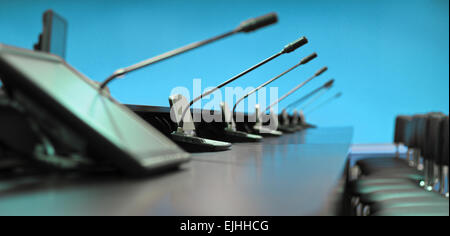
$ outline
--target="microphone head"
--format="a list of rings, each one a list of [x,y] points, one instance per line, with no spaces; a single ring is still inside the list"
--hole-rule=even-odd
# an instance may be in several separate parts
[[[317,53],[313,52],[315,53],[313,53],[310,55],[302,59],[300,63],[302,64],[306,64],[317,57],[318,56]]]
[[[303,36],[290,44],[286,46],[285,47],[282,52],[283,53],[290,53],[303,46],[308,43],[308,39],[307,38]]]
[[[251,32],[270,25],[274,24],[278,22],[278,17],[276,13],[270,13],[259,17],[250,19],[245,21],[240,24],[237,30],[237,32],[247,32],[245,33]]]
[[[327,82],[324,86],[326,88],[331,88],[333,85],[335,80],[333,79],[331,79],[331,80]]]
[[[327,68],[326,66],[322,68],[318,71],[317,71],[315,75],[316,77],[321,75],[323,73],[327,71],[328,70],[328,66]]]

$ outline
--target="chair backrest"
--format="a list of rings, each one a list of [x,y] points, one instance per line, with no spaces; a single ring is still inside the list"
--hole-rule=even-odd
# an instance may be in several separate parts
[[[405,144],[408,148],[415,148],[416,146],[415,131],[416,133],[416,126],[418,119],[418,117],[417,116],[413,116],[410,121],[408,121],[407,125],[406,125],[404,134]]]
[[[442,130],[442,135],[443,133],[442,140],[443,141],[442,144],[442,165],[449,165],[449,118],[450,117],[446,116],[443,121]]]
[[[441,157],[442,147],[441,132],[441,128],[444,116],[437,114],[430,114],[427,119],[425,143],[424,145],[423,155],[425,159],[432,160],[438,162]]]
[[[430,115],[419,115],[415,122],[415,133],[414,131],[415,138],[415,142],[416,148],[420,149],[422,153],[424,152],[425,148],[425,143],[427,135],[427,123],[429,116]]]
[[[410,116],[398,116],[396,119],[395,127],[394,142],[396,144],[401,144],[401,143],[405,144],[405,131],[408,124],[412,119],[412,117]]]
[[[183,131],[187,133],[195,131],[195,127],[191,112],[187,98],[182,95],[178,94],[179,95],[174,95],[169,97],[169,100],[171,108],[171,118],[177,123],[179,127],[182,125]],[[182,115],[185,110],[186,109],[187,109],[186,113],[183,119]]]
[[[419,145],[421,140],[419,140],[422,132],[421,127],[422,121],[423,123],[425,118],[426,120],[426,115],[414,115],[411,122],[408,125],[406,134],[407,134],[406,140],[407,138],[408,142],[408,147],[417,149],[421,149]]]

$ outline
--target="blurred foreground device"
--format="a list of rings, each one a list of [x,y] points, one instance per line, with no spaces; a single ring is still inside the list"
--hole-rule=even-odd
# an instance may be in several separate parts
[[[43,30],[39,37],[39,42],[33,46],[36,51],[41,51],[57,55],[64,59],[65,59],[66,55],[67,30],[68,25],[66,20],[51,10],[47,10],[43,16]]]
[[[20,105],[28,119],[32,121],[35,132],[42,144],[35,147],[33,158],[38,161],[52,164],[64,169],[78,164],[107,165],[132,175],[144,175],[163,169],[176,167],[180,164],[189,160],[189,155],[183,151],[170,140],[140,118],[127,108],[120,104],[103,91],[99,92],[98,88],[89,83],[88,79],[64,62],[61,58],[49,54],[10,47],[0,44],[0,73],[9,97]]]

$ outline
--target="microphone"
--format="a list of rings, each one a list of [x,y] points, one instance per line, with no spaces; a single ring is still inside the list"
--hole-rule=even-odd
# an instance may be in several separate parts
[[[283,110],[282,114],[284,115],[280,118],[282,118],[284,126],[289,128],[291,130],[295,130],[295,131],[303,129],[305,125],[304,116],[302,111],[301,110],[300,115],[297,110],[292,111],[294,112],[292,118],[290,118],[288,112],[289,108],[294,108],[302,103],[311,97],[320,92],[324,89],[328,90],[329,89],[334,85],[334,79],[332,79],[328,81],[323,85],[307,94],[296,101],[292,103],[284,109]],[[315,99],[308,104],[308,105],[315,101],[317,99],[322,95],[325,93],[323,93],[318,95]]]
[[[259,17],[247,20],[241,23],[238,27],[233,30],[217,36],[211,38],[203,41],[193,43],[179,48],[165,53],[143,61],[128,67],[117,70],[102,83],[101,82],[100,88],[101,90],[105,88],[110,82],[117,78],[129,73],[143,68],[162,61],[170,58],[184,53],[208,44],[215,42],[230,36],[240,33],[247,33],[252,32],[270,25],[274,24],[278,22],[278,17],[276,13],[271,13]]]
[[[202,94],[185,105],[181,104],[182,113],[178,114],[180,119],[179,119],[177,131],[172,133],[172,138],[178,143],[183,146],[189,146],[189,149],[194,149],[198,146],[206,149],[209,151],[219,151],[224,149],[222,147],[229,148],[231,145],[226,145],[227,143],[204,139],[196,136],[192,126],[186,130],[183,128],[185,127],[184,123],[186,116],[190,111],[190,107],[196,102],[200,100],[205,96],[207,96],[213,93],[223,87],[240,78],[254,70],[260,67],[284,54],[292,53],[297,49],[308,43],[307,37],[302,37],[287,45],[279,52],[255,65],[219,85],[212,89]],[[171,103],[171,107],[175,109],[177,113],[181,110],[173,106],[182,99],[179,94],[177,99],[172,99]],[[215,145],[220,145],[221,147],[216,149]],[[260,138],[258,137],[250,137],[253,138]]]
[[[296,110],[294,114],[294,118],[292,119],[297,119],[297,123],[298,123],[300,129],[309,128],[316,128],[316,126],[308,123],[306,121],[305,114],[302,110],[299,112]],[[336,99],[340,98],[342,95],[342,93],[340,92],[335,95],[322,103],[314,108],[308,111],[307,113],[310,114],[314,111],[326,105]]]
[[[269,110],[274,106],[276,105],[289,96],[298,90],[303,87],[307,84],[314,79],[318,77],[326,71],[328,69],[324,69],[327,67],[324,67],[317,72],[311,77],[306,80],[300,84],[284,95],[275,102],[268,106],[265,110],[265,112]]]
[[[245,75],[260,67],[273,60],[284,54],[287,54],[292,52],[308,43],[308,39],[306,37],[302,37],[284,47],[281,51],[266,59],[235,76],[219,85],[194,99],[190,102],[188,107],[186,107],[183,113],[181,121],[185,117],[186,113],[194,103],[200,100],[205,96],[207,96],[213,93],[223,87],[231,83]]]
[[[321,91],[316,94],[305,104],[301,110],[304,110],[309,106],[319,99],[324,95],[331,89],[333,84],[334,84],[334,81],[325,84]]]
[[[286,133],[293,133],[300,130],[300,128],[297,124],[299,119],[298,116],[298,114],[295,110],[294,112],[292,116],[291,116],[287,113],[286,109],[283,109],[280,115],[278,115],[278,119],[280,120],[280,125],[278,126],[278,130],[283,132]]]
[[[257,122],[253,129],[257,132],[262,134],[263,132],[265,135],[274,136],[278,136],[282,135],[282,132],[276,131],[270,131],[266,129],[263,128],[261,124],[262,120],[261,116],[269,110],[270,110],[270,115],[275,122],[278,129],[278,116],[276,116],[273,112],[271,108],[276,105],[289,96],[307,84],[314,79],[318,77],[326,71],[329,69],[327,67],[323,67],[312,76],[294,88],[286,94],[284,95],[275,102],[270,105],[266,108],[264,112],[260,113],[259,108],[259,106],[257,106],[256,111]]]
[[[317,106],[313,108],[306,112],[308,114],[310,114],[315,111],[333,101],[340,98],[343,95],[342,92],[340,92],[336,94],[330,98],[326,100]]]
[[[221,104],[221,108],[224,120],[227,124],[227,127],[224,128],[222,139],[230,140],[234,142],[254,142],[261,141],[262,137],[258,135],[250,134],[241,131],[237,131],[234,119],[235,113],[236,108],[239,103],[252,94],[271,83],[297,68],[302,65],[306,64],[317,57],[316,52],[304,58],[297,64],[286,71],[264,83],[255,89],[248,93],[237,101],[234,106],[231,113],[228,106],[225,102]]]
[[[254,93],[258,91],[262,88],[277,80],[278,79],[304,64],[306,64],[317,57],[317,53],[314,53],[304,58],[297,64],[292,67],[286,71],[275,77],[264,83],[258,87],[248,93],[237,101],[234,106],[232,112],[234,115],[238,104],[248,97]]]
[[[297,107],[302,103],[317,93],[324,89],[328,89],[331,88],[334,84],[334,79],[332,79],[328,81],[323,85],[297,100],[286,107],[285,109],[288,110],[291,108],[293,108]]]

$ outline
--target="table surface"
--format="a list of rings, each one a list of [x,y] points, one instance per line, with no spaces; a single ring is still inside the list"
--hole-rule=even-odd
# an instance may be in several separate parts
[[[211,153],[193,154],[193,160],[177,170],[142,179],[132,179],[110,176],[98,176],[79,179],[58,176],[41,178],[0,179],[0,215],[207,215],[308,215],[331,214],[323,209],[334,193],[336,186],[343,175],[349,152],[353,133],[353,129],[349,127],[312,129],[292,134],[287,134],[279,138],[266,138],[262,143],[248,144],[235,144],[230,151]]]

